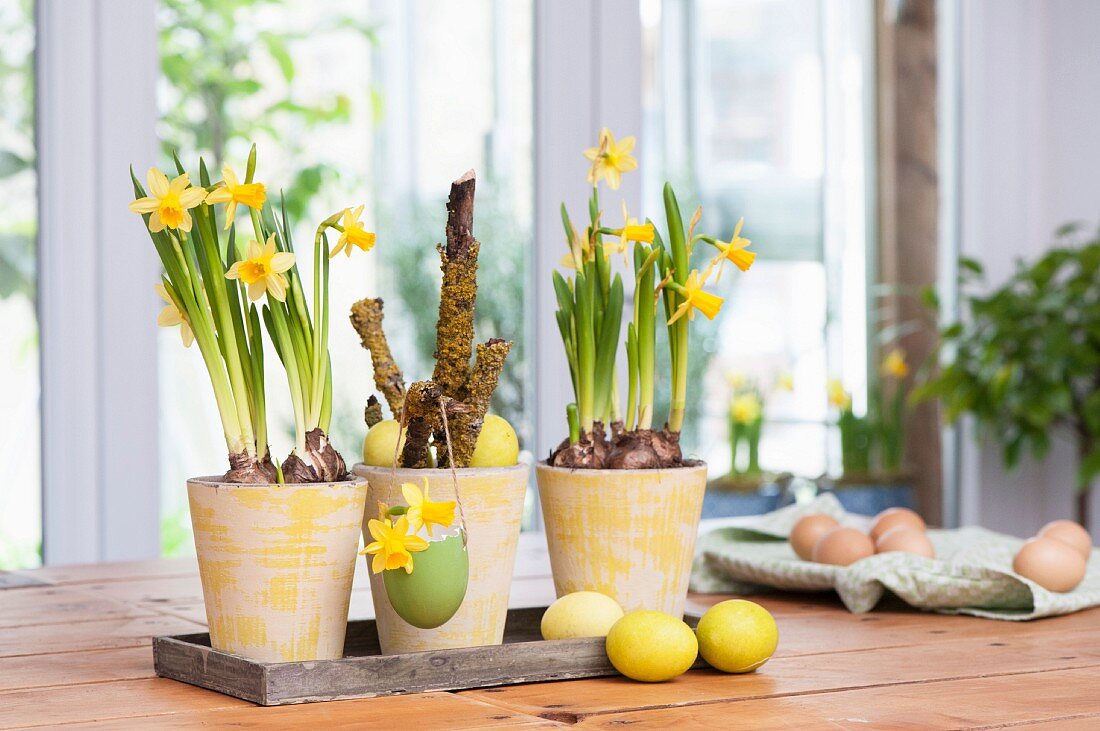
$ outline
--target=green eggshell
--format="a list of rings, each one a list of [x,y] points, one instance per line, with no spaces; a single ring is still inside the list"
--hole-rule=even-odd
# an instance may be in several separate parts
[[[397,614],[410,624],[421,629],[433,629],[445,623],[458,611],[466,594],[469,574],[469,558],[461,534],[436,541],[431,541],[427,550],[413,554],[414,561],[412,573],[406,573],[403,569],[387,570],[383,572],[383,580],[390,603]]]

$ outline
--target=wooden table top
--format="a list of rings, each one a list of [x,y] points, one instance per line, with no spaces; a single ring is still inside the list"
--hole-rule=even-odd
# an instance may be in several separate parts
[[[201,631],[205,620],[195,562],[166,560],[52,568],[0,575],[0,728],[258,728],[391,729],[552,728],[556,727],[666,729],[959,728],[1097,729],[1100,719],[1100,609],[1025,624],[921,613],[894,606],[865,615],[851,615],[833,595],[776,595],[756,599],[775,614],[781,631],[777,655],[757,673],[737,677],[712,671],[693,671],[669,683],[650,685],[612,678],[534,684],[454,693],[437,693],[263,708],[223,695],[154,676],[150,640],[153,635]],[[512,594],[513,606],[539,606],[554,598],[544,561],[521,559]],[[364,567],[356,579],[351,611],[355,620],[373,615]],[[696,596],[691,598],[695,610],[726,597]]]

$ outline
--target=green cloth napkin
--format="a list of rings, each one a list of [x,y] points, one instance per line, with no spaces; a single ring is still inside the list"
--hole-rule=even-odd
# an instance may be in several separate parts
[[[1024,620],[1070,613],[1100,604],[1100,563],[1093,556],[1084,581],[1071,593],[1053,593],[1012,571],[1012,559],[1024,540],[976,527],[927,531],[935,550],[936,559],[894,552],[876,555],[846,567],[818,564],[797,558],[786,539],[795,522],[806,513],[828,513],[845,525],[867,530],[871,519],[845,512],[834,495],[826,494],[805,505],[793,505],[752,519],[740,527],[719,528],[699,537],[690,587],[693,592],[749,594],[771,589],[806,591],[835,590],[849,610],[857,614],[871,610],[888,590],[915,608],[1004,620]]]

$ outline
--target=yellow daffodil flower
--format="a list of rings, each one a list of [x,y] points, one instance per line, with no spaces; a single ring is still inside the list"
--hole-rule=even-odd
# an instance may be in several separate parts
[[[733,399],[731,406],[731,413],[735,422],[739,424],[746,425],[754,423],[761,416],[762,410],[762,406],[759,399],[755,393],[748,392],[740,395]]]
[[[784,371],[776,378],[775,389],[778,391],[792,392],[794,389],[794,376],[788,371]]]
[[[128,207],[131,212],[142,214],[151,214],[148,223],[149,230],[154,233],[161,232],[165,227],[190,232],[192,225],[192,218],[188,210],[197,206],[203,202],[207,195],[205,189],[190,187],[189,176],[185,173],[169,182],[166,175],[157,168],[150,168],[147,175],[148,196],[132,201]]]
[[[708,267],[701,277],[697,269],[692,271],[684,285],[680,289],[684,299],[667,323],[671,324],[685,315],[693,321],[696,308],[708,318],[712,320],[718,313],[724,301],[722,297],[702,290],[711,271]]]
[[[427,550],[428,542],[423,538],[409,533],[410,524],[407,518],[403,515],[394,524],[390,519],[383,520],[371,519],[368,523],[368,530],[374,541],[367,545],[363,553],[374,556],[371,567],[373,573],[402,568],[408,573],[412,573],[413,569],[412,553]]]
[[[845,390],[841,381],[835,378],[828,381],[828,398],[831,405],[842,411],[850,410],[852,399],[850,394]]]
[[[900,348],[895,348],[887,355],[882,364],[882,369],[883,373],[898,379],[905,379],[909,372],[909,368],[906,359],[904,350]]]
[[[163,283],[156,283],[154,287],[157,293],[167,304],[158,315],[157,324],[162,327],[180,326],[181,339],[185,347],[190,347],[194,339],[194,334],[185,317],[169,294]]]
[[[235,262],[226,274],[227,279],[238,279],[248,285],[248,295],[251,300],[255,301],[261,298],[265,292],[281,302],[286,300],[287,278],[282,274],[294,266],[295,255],[289,252],[276,252],[274,233],[268,239],[266,245],[262,246],[254,240],[249,242],[244,260]]]
[[[229,229],[234,222],[237,204],[241,204],[257,210],[261,209],[266,199],[266,190],[263,183],[252,183],[242,184],[230,166],[226,164],[223,168],[223,182],[206,196],[205,202],[209,205],[220,203],[226,203],[224,229]]]
[[[364,251],[370,251],[376,243],[376,233],[366,231],[359,219],[364,209],[365,205],[360,205],[355,210],[345,209],[343,213],[342,225],[343,231],[331,253],[330,258],[334,257],[342,250],[350,257],[353,245]]]
[[[655,230],[652,223],[639,224],[638,219],[629,215],[625,200],[622,204],[624,225],[620,231],[620,251],[626,252],[629,242],[653,243],[655,236]]]
[[[635,137],[629,136],[617,142],[607,127],[600,131],[599,146],[585,150],[584,155],[592,164],[587,177],[588,182],[595,186],[602,179],[606,179],[610,188],[614,190],[620,187],[622,173],[635,170],[638,164],[636,159],[630,154],[636,145]]]
[[[436,502],[430,500],[428,480],[425,476],[423,492],[414,483],[404,483],[401,487],[402,493],[408,505],[407,515],[410,523],[414,530],[418,530],[422,527],[426,527],[428,535],[432,535],[433,525],[438,525],[443,528],[450,527],[454,522],[456,501]]]
[[[719,264],[718,277],[720,277],[726,260],[730,261],[742,271],[747,271],[752,266],[757,254],[746,249],[752,242],[748,239],[740,236],[744,221],[743,216],[738,222],[730,242],[717,241],[714,245],[719,252],[712,262],[712,267],[715,263]]]

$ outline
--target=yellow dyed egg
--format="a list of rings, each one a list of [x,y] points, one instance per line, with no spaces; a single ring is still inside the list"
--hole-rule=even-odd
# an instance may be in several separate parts
[[[544,640],[570,639],[586,637],[605,637],[610,629],[624,614],[620,605],[612,598],[602,593],[591,591],[580,591],[564,595],[556,600],[545,612],[541,621],[541,633]]]
[[[490,414],[485,416],[482,428],[469,463],[469,467],[486,467],[509,466],[517,464],[519,449],[518,437],[509,422],[501,417]]]
[[[669,680],[686,672],[694,663],[698,654],[698,642],[695,634],[688,625],[680,619],[659,611],[637,610],[626,614],[614,624],[608,633],[605,646],[609,660],[618,672],[634,680],[645,682],[660,682]]]
[[[714,605],[700,619],[696,633],[698,638],[700,655],[713,667],[721,671],[731,673],[744,673],[753,671],[765,663],[774,653],[778,644],[778,627],[772,615],[760,605],[746,600],[727,600]]]
[[[371,427],[364,440],[363,449],[363,461],[366,465],[388,467],[393,465],[395,460],[395,452],[399,458],[400,450],[404,448],[405,435],[401,432],[400,445],[397,445],[398,435],[400,428],[399,424],[396,420],[390,419],[379,422]]]

